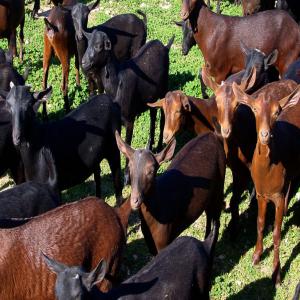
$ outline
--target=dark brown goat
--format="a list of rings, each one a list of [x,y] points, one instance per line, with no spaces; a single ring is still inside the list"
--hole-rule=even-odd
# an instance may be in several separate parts
[[[61,87],[63,94],[66,113],[70,111],[70,106],[68,96],[68,80],[70,64],[70,60],[72,56],[75,56],[76,80],[77,85],[80,85],[79,70],[79,63],[76,43],[75,38],[75,30],[70,12],[65,10],[60,7],[53,7],[50,12],[48,18],[45,18],[44,44],[43,67],[43,89],[47,88],[48,73],[52,56],[55,54],[61,63],[62,67],[62,85]],[[43,116],[46,117],[46,104],[43,104]]]
[[[275,8],[275,0],[242,0],[242,5],[243,15],[245,16],[250,15],[263,11],[273,9]]]
[[[56,6],[62,5],[63,6],[71,6],[77,4],[78,1],[76,0],[52,0],[48,2],[50,3],[51,2]],[[34,0],[34,7],[31,15],[33,19],[34,18],[38,12],[40,8],[40,0]]]
[[[238,222],[239,216],[238,205],[240,201],[242,193],[248,188],[248,183],[251,182],[250,169],[257,138],[256,135],[254,118],[248,107],[243,106],[239,106],[236,98],[233,92],[232,87],[233,82],[226,81],[220,86],[208,76],[203,68],[203,77],[205,84],[211,88],[215,93],[218,110],[217,117],[221,134],[224,139],[224,148],[226,155],[228,165],[232,171],[233,181],[232,192],[232,197],[230,201],[230,208],[232,216],[231,228],[232,232],[232,237],[234,237],[238,227]],[[277,101],[291,93],[297,85],[293,80],[283,80],[281,81],[273,82],[266,85],[254,93],[253,97],[265,95],[270,99]],[[255,81],[256,72],[253,72],[247,83],[240,84],[240,88],[244,90],[251,87]]]
[[[55,299],[54,289],[56,276],[49,270],[42,257],[42,252],[58,260],[71,265],[84,265],[90,270],[95,267],[100,259],[104,258],[108,263],[108,275],[103,283],[99,286],[102,291],[108,291],[119,266],[122,252],[126,242],[126,231],[128,219],[131,209],[129,200],[118,209],[113,209],[102,200],[94,197],[90,197],[71,204],[67,204],[33,219],[24,225],[17,228],[6,230],[0,230],[0,237],[2,245],[0,252],[0,299],[11,300],[23,300],[27,299],[36,300],[44,299],[51,300]]]
[[[272,280],[277,285],[281,282],[279,253],[281,234],[281,228],[285,208],[286,198],[288,197],[290,184],[291,180],[296,179],[300,174],[300,156],[299,152],[300,142],[300,120],[299,116],[300,112],[300,84],[293,93],[279,101],[271,100],[266,95],[250,96],[245,93],[235,84],[232,85],[233,91],[238,101],[250,107],[254,114],[256,123],[257,141],[252,161],[251,171],[251,175],[255,185],[258,203],[257,234],[257,241],[255,251],[253,257],[253,263],[258,265],[263,251],[263,232],[265,224],[265,217],[268,201],[274,202],[275,208],[275,218],[273,236],[274,254]]]
[[[218,222],[223,205],[223,193],[225,170],[225,157],[222,145],[216,136],[211,133],[201,135],[190,141],[176,156],[164,174],[155,179],[156,173],[160,164],[172,157],[175,147],[175,140],[171,141],[161,152],[155,155],[150,150],[135,150],[123,141],[116,132],[116,137],[119,149],[129,160],[129,167],[131,183],[131,205],[133,209],[140,209],[141,226],[146,242],[151,253],[155,254],[167,246],[185,229],[193,223],[205,211],[207,216],[206,231],[206,237],[210,231],[211,220]]]
[[[257,48],[267,54],[278,48],[279,55],[275,65],[281,75],[286,71],[289,65],[299,57],[300,51],[300,30],[298,24],[284,11],[275,10],[262,12],[251,16],[243,17],[234,17],[219,15],[214,13],[208,9],[203,0],[183,0],[181,13],[183,20],[189,19],[194,33],[194,37],[199,47],[203,54],[206,66],[210,76],[214,77],[217,83],[219,83],[231,74],[238,72],[244,68],[244,57],[241,47],[238,46],[241,41],[246,41],[249,48]]]
[[[24,7],[24,0],[0,0],[0,38],[7,38],[10,52],[15,56],[17,55],[16,38],[16,29],[20,24],[20,35],[19,33],[20,41],[20,59],[22,62],[23,58],[24,31],[23,33],[25,20]]]

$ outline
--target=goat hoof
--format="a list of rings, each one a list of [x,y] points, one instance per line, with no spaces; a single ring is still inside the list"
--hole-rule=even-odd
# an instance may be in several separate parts
[[[255,265],[259,264],[261,255],[259,254],[254,253],[252,261],[253,261],[253,265]]]

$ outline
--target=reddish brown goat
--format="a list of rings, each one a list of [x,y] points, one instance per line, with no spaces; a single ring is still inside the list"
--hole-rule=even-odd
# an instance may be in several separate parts
[[[300,53],[300,29],[297,23],[284,11],[274,10],[262,12],[251,16],[243,17],[237,17],[225,16],[216,14],[209,10],[203,0],[183,0],[181,15],[183,20],[189,19],[194,33],[194,37],[199,47],[203,54],[206,66],[210,76],[214,77],[217,83],[219,83],[231,74],[238,72],[244,68],[244,56],[240,45],[240,41],[247,41],[248,48],[257,48],[265,53],[271,53],[274,49],[278,49],[279,55],[275,65],[281,75],[286,71],[289,65],[299,57]]]
[[[225,171],[225,157],[222,145],[218,138],[212,133],[200,135],[193,139],[180,150],[166,171],[156,179],[157,170],[161,163],[168,160],[172,157],[176,143],[173,139],[160,153],[154,154],[146,149],[135,150],[125,143],[116,132],[117,143],[120,150],[129,160],[129,165],[131,184],[131,205],[133,209],[139,209],[141,221],[141,226],[147,246],[152,254],[156,254],[174,240],[181,232],[192,224],[205,211],[207,217],[206,228],[206,237],[209,233],[212,220],[218,223],[223,205],[223,194]]]
[[[164,143],[169,143],[172,138],[176,135],[176,133],[182,129],[186,129],[198,134],[214,131],[215,122],[217,113],[217,108],[214,95],[208,99],[202,99],[185,95],[182,91],[176,90],[178,91],[172,91],[167,93],[164,99],[159,100],[154,103],[148,103],[148,106],[153,107],[162,108],[165,116],[165,122],[163,134],[163,139]]]
[[[290,181],[297,178],[300,174],[300,155],[299,151],[300,143],[300,84],[292,94],[284,98],[279,101],[271,100],[266,95],[250,96],[245,93],[235,84],[233,84],[233,91],[239,103],[245,104],[251,108],[254,114],[256,122],[257,140],[256,146],[253,157],[251,169],[251,175],[254,182],[257,195],[258,205],[257,232],[257,241],[255,251],[253,257],[253,263],[257,264],[260,260],[263,250],[263,234],[267,204],[270,200],[275,206],[275,218],[273,234],[274,254],[272,279],[276,285],[281,282],[279,253],[281,234],[281,229],[286,199],[289,193]]]
[[[48,18],[45,18],[44,45],[43,68],[43,89],[47,88],[48,73],[52,56],[55,54],[61,63],[62,67],[62,84],[61,88],[64,96],[64,103],[66,112],[70,112],[70,106],[68,96],[68,80],[70,64],[70,60],[72,56],[75,56],[76,80],[77,85],[80,85],[79,70],[79,64],[76,41],[75,40],[75,30],[70,12],[60,7],[53,7],[50,12]],[[43,114],[46,118],[46,104],[43,104]]]
[[[10,52],[15,56],[17,55],[16,38],[16,29],[20,24],[20,32],[19,36],[20,40],[20,60],[23,61],[23,54],[24,34],[24,30],[23,32],[25,19],[24,8],[24,0],[0,0],[0,38],[7,38]]]
[[[108,263],[109,272],[105,280],[99,287],[102,291],[106,291],[110,288],[119,266],[122,252],[126,242],[126,232],[128,220],[131,209],[129,199],[119,209],[113,209],[102,200],[94,197],[89,198],[65,205],[35,218],[24,225],[13,229],[5,230],[0,230],[0,237],[2,245],[0,252],[0,299],[11,300],[38,300],[42,299],[55,300],[54,288],[56,277],[43,261],[42,252],[70,265],[84,265],[90,270],[96,266],[103,257]]]
[[[232,232],[232,237],[235,237],[235,233],[238,228],[238,222],[239,216],[238,205],[240,201],[242,193],[248,188],[248,184],[251,180],[250,169],[257,138],[256,134],[254,118],[249,108],[242,105],[238,106],[237,100],[233,92],[232,87],[233,82],[226,81],[221,85],[219,85],[207,75],[204,67],[203,72],[203,79],[206,85],[210,87],[215,92],[218,111],[217,116],[221,134],[224,139],[224,148],[226,155],[228,165],[232,171],[233,181],[232,192],[232,197],[230,201],[230,208],[232,216],[231,228]],[[253,97],[265,95],[270,99],[277,101],[291,93],[296,88],[297,84],[291,80],[284,80],[273,82],[266,85],[254,93]],[[242,83],[239,87],[243,90],[247,88],[251,88],[255,81],[256,73],[252,71],[252,73],[247,82]]]

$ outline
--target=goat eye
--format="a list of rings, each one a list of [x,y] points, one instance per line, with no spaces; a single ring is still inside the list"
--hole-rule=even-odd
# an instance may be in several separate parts
[[[254,107],[252,109],[254,113],[257,113],[257,109],[258,108]]]

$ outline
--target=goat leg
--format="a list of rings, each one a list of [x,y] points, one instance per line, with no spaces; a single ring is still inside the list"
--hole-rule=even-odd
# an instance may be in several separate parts
[[[206,92],[207,89],[205,84],[204,83],[202,76],[202,70],[200,67],[198,77],[199,78],[201,90],[202,96],[204,99],[208,99],[209,97],[207,93]]]
[[[161,108],[160,113],[160,125],[159,140],[157,146],[157,151],[161,151],[162,150],[163,138],[163,133],[165,121],[165,116]]]
[[[283,197],[281,198],[277,198],[275,202],[276,210],[275,214],[275,218],[273,234],[274,253],[273,268],[272,279],[274,284],[277,286],[279,285],[281,281],[280,270],[280,262],[279,253],[281,237],[281,230],[283,218],[285,198]]]
[[[94,173],[94,177],[96,193],[96,197],[100,198],[101,196],[101,169],[99,164],[97,164],[97,166],[95,168]]]
[[[147,147],[151,152],[154,141],[155,129],[155,125],[157,110],[151,108],[150,111],[150,133],[147,145]]]
[[[266,199],[260,195],[257,195],[258,207],[257,227],[257,239],[255,251],[253,255],[253,264],[256,265],[259,263],[263,250],[263,232],[265,225],[265,217],[266,213],[267,203]]]
[[[15,29],[13,30],[12,30],[10,35],[8,39],[8,43],[9,49],[12,55],[15,57],[17,56],[16,38],[16,29]]]
[[[134,121],[126,121],[125,125],[126,129],[126,136],[125,140],[128,145],[131,145],[132,137],[133,133],[133,129]],[[124,185],[129,185],[130,183],[130,177],[128,167],[128,159],[126,159],[126,163],[124,173]]]
[[[23,62],[23,55],[24,39],[24,28],[25,18],[25,14],[20,24],[20,31],[19,35],[20,45],[20,50],[19,57],[21,62]]]

